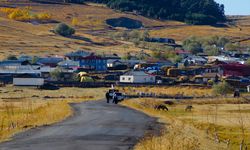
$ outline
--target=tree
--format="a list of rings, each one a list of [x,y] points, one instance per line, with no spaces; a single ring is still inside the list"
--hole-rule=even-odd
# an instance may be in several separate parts
[[[219,48],[218,48],[214,46],[206,46],[204,49],[204,51],[207,55],[212,56],[220,55],[219,54]]]
[[[51,72],[50,73],[51,78],[58,81],[59,80],[61,80],[61,76],[62,72],[59,68],[57,68]]]
[[[247,65],[250,65],[250,60],[249,58],[246,62]]]
[[[225,82],[221,82],[212,86],[214,87],[212,89],[214,94],[216,95],[220,95],[224,96],[229,93],[232,92],[232,88],[228,83],[224,81]]]
[[[192,54],[196,54],[202,52],[202,45],[200,40],[197,40],[199,39],[195,37],[191,37],[189,38],[185,40],[184,39],[183,45],[184,49],[189,50]]]
[[[65,23],[61,23],[57,25],[54,30],[55,32],[56,33],[63,36],[70,36],[75,33],[75,29],[74,29],[66,24]]]
[[[124,11],[136,12],[138,14],[158,19],[170,20],[170,19],[174,20],[183,21],[194,24],[213,24],[220,21],[221,22],[226,20],[224,12],[224,6],[217,3],[213,0],[155,0],[157,1],[149,0],[89,0],[89,1],[108,4],[106,5],[113,9]]]
[[[238,44],[228,43],[225,45],[225,49],[229,51],[238,51],[240,49],[240,45]]]
[[[144,41],[145,41],[150,38],[150,35],[148,30],[145,30],[142,35],[141,40]]]
[[[38,59],[40,58],[36,56],[33,56],[31,62],[33,64],[37,63]]]

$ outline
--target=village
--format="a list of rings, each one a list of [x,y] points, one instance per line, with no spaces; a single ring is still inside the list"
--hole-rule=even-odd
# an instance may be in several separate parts
[[[102,0],[0,0],[0,134],[0,150],[120,150],[240,150],[248,150],[250,145],[250,12],[246,1],[200,0]],[[240,12],[243,8],[246,12]]]
[[[230,85],[243,91],[249,91],[250,79],[250,67],[247,63],[248,58],[250,57],[250,53],[241,53],[225,51],[221,46],[220,55],[213,56],[209,56],[203,53],[194,55],[187,50],[184,50],[179,44],[174,53],[182,59],[177,64],[168,60],[150,59],[144,60],[132,55],[127,60],[116,54],[99,54],[83,50],[77,50],[73,52],[65,54],[64,56],[53,56],[39,57],[23,55],[21,56],[11,56],[0,62],[0,81],[4,84],[12,84],[16,86],[33,86],[42,87],[45,85],[63,86],[88,87],[109,87],[112,85],[120,85],[127,86],[131,85],[144,86],[150,86],[154,85],[161,86],[189,85],[204,86],[211,86],[216,83],[224,81],[228,82]],[[154,39],[154,42],[159,42],[168,44],[175,44],[174,39],[163,38]],[[150,55],[141,50],[141,55]]]

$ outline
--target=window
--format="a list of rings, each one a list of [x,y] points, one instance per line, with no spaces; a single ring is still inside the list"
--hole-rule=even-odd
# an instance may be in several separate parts
[[[122,77],[122,80],[125,80],[125,77]]]
[[[128,80],[131,81],[131,78],[129,76]]]

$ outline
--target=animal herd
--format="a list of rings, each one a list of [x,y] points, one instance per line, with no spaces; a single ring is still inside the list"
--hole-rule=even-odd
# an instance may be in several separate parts
[[[164,103],[154,105],[154,109],[157,110],[165,111],[169,111],[168,107],[165,105],[172,105],[175,103],[171,101],[164,101]],[[185,109],[183,109],[187,112],[191,112],[194,107],[191,105],[186,105]]]

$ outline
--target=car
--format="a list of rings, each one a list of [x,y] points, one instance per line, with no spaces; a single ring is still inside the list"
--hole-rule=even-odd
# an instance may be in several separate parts
[[[116,93],[116,94],[118,101],[123,101],[125,98],[125,96],[121,93]]]

